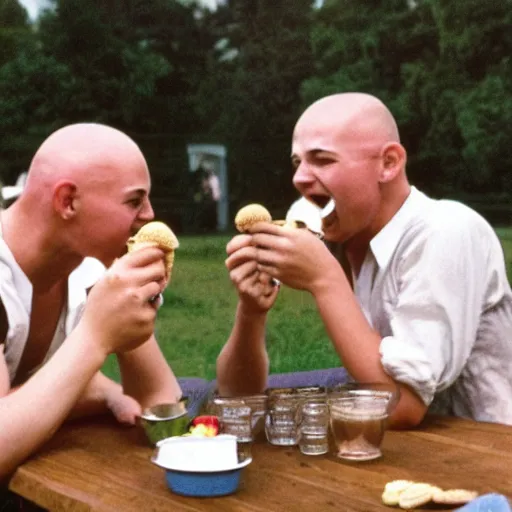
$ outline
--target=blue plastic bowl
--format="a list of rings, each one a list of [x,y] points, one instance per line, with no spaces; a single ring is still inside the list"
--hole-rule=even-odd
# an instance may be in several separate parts
[[[240,481],[242,468],[240,467],[235,469],[216,472],[190,472],[171,470],[166,470],[166,482],[171,491],[180,495],[194,497],[207,497],[224,496],[234,493],[238,488]]]
[[[237,448],[237,440],[235,436],[226,434],[221,434],[214,437],[173,437],[157,442],[157,451],[152,459],[153,463],[165,470],[165,476],[168,487],[173,492],[184,496],[207,497],[222,496],[234,493],[238,489],[242,469],[252,462],[251,457],[238,463]]]

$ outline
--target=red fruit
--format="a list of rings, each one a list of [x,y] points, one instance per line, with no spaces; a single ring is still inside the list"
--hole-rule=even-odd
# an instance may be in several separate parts
[[[219,421],[216,416],[208,415],[201,415],[203,416],[198,416],[193,419],[191,423],[191,427],[195,427],[199,425],[203,425],[208,428],[208,432],[211,434],[207,437],[213,436],[218,434],[219,430]]]

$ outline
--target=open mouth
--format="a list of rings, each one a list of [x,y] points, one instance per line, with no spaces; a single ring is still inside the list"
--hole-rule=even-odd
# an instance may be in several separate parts
[[[320,208],[320,218],[324,219],[330,216],[335,210],[335,203],[332,197],[318,194],[314,194],[307,197],[310,202],[315,204],[316,206]]]
[[[317,194],[313,195],[311,195],[307,197],[308,200],[317,206],[322,209],[328,204],[330,199],[331,199],[330,196],[326,196]]]

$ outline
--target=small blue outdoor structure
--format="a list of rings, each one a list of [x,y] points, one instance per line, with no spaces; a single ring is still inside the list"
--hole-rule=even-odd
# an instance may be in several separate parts
[[[218,205],[217,212],[217,230],[222,231],[226,230],[228,226],[229,215],[228,180],[226,162],[226,158],[227,152],[225,146],[214,144],[189,144],[187,147],[189,162],[189,168],[190,172],[195,172],[200,165],[208,164],[212,167],[219,180],[221,195]]]

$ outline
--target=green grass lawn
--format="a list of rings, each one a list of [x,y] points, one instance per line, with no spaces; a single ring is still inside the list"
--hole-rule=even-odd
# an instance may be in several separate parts
[[[237,297],[224,264],[225,247],[231,236],[180,236],[180,247],[176,253],[172,282],[165,293],[165,302],[158,314],[156,333],[162,351],[178,377],[195,376],[210,379],[214,378],[216,357],[228,336],[232,327]],[[327,336],[312,299],[308,293],[293,290],[283,287],[269,317],[267,333],[267,340],[272,372],[280,372],[326,368],[340,364],[338,358]],[[497,232],[502,242],[505,253],[509,279],[512,275],[512,228],[497,228]],[[106,374],[119,379],[115,358],[109,358],[104,368]]]

